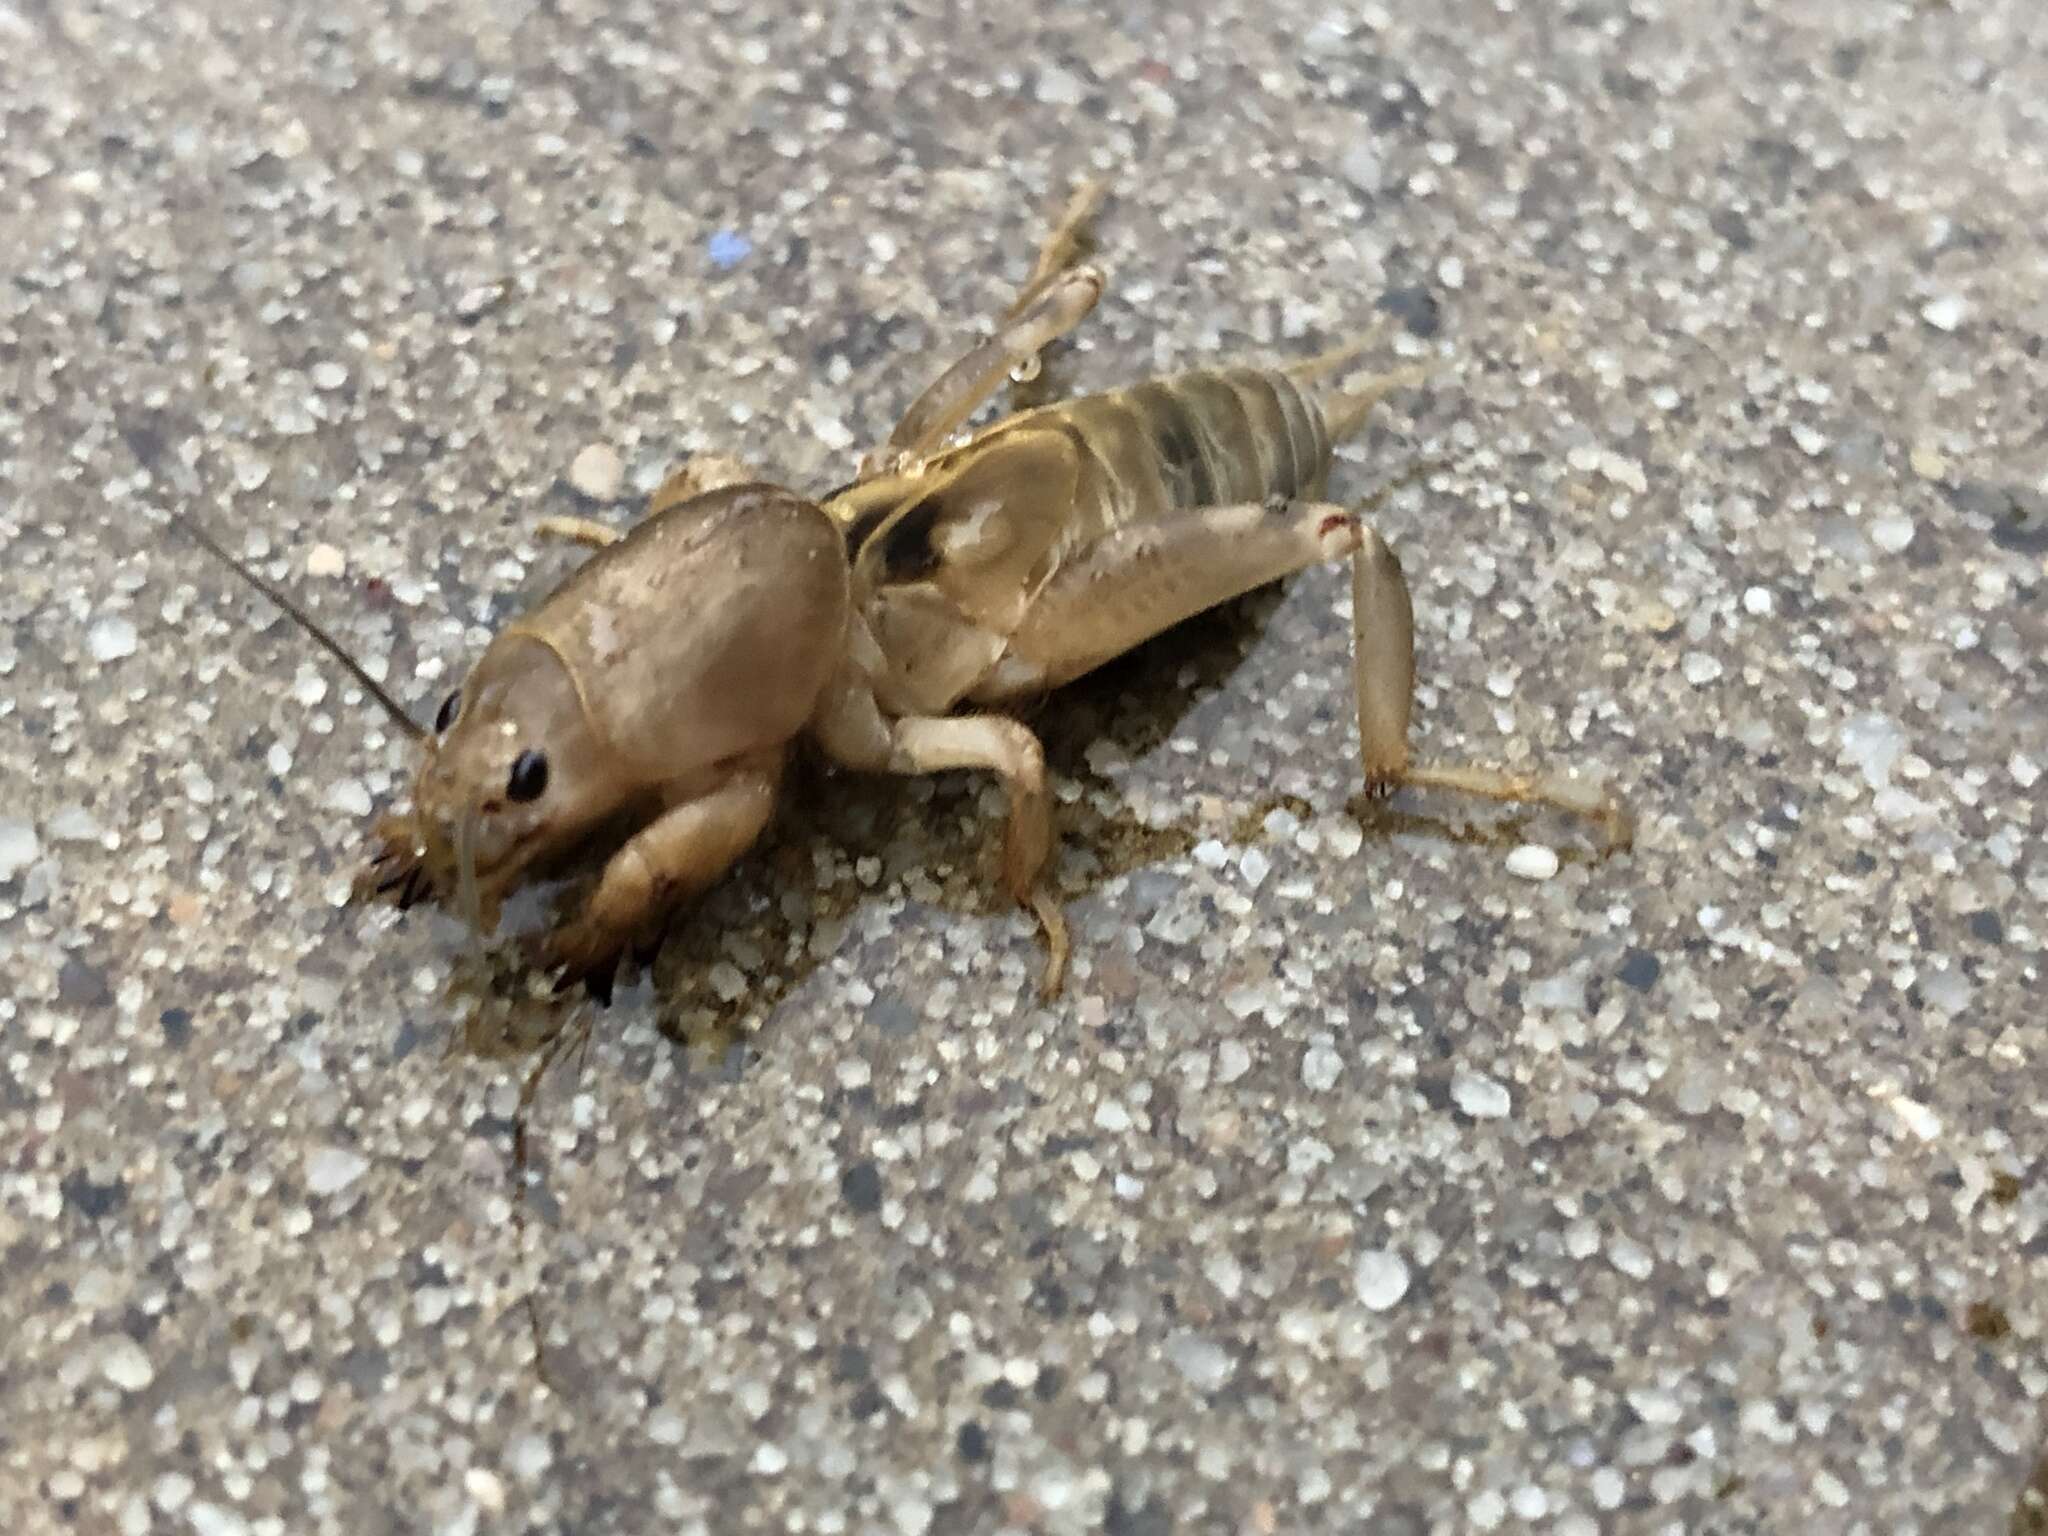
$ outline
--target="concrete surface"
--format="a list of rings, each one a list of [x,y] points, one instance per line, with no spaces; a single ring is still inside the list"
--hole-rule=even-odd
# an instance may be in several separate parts
[[[0,4],[0,766],[0,1328],[0,1522],[13,1531],[2041,1532],[2044,1428],[2044,557],[2048,557],[2048,17],[2036,3],[1217,5],[1112,24],[1061,8],[481,5],[160,6]],[[1042,713],[1061,788],[1077,958],[1068,998],[1040,1009],[1030,929],[989,894],[981,861],[998,803],[983,783],[807,782],[792,819],[539,1094],[526,1193],[511,1178],[513,1120],[531,1057],[458,1048],[492,1033],[456,924],[340,907],[369,807],[400,782],[403,746],[292,630],[162,521],[188,507],[287,580],[425,712],[499,621],[577,558],[531,532],[549,511],[614,517],[691,450],[731,450],[822,489],[1009,291],[1058,192],[1086,168],[1117,179],[1101,232],[1113,286],[1060,376],[1090,386],[1218,357],[1299,355],[1386,309],[1450,366],[1339,472],[1347,496],[1427,453],[1450,467],[1384,511],[1418,593],[1429,754],[1579,764],[1617,779],[1642,818],[1634,853],[1596,862],[1571,827],[1418,799],[1354,821],[1344,579],[1329,570],[1191,627]],[[593,510],[566,483],[593,445],[620,455],[621,497]],[[1511,873],[1511,847],[1557,846],[1554,878]]]

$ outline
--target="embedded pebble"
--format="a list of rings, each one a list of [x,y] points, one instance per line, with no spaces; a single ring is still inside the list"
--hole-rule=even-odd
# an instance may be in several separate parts
[[[1668,634],[1676,628],[1679,616],[1670,604],[1657,597],[1646,597],[1636,602],[1629,615],[1629,621],[1636,627],[1648,633],[1659,635]]]
[[[1690,652],[1683,658],[1682,671],[1686,681],[1696,687],[1705,686],[1719,679],[1723,674],[1723,668],[1719,659],[1705,652]]]
[[[624,471],[620,455],[607,444],[592,444],[581,450],[572,461],[568,474],[569,483],[581,495],[593,501],[608,502],[617,498],[623,485]]]
[[[1341,1075],[1343,1066],[1342,1058],[1327,1043],[1312,1044],[1304,1054],[1301,1073],[1304,1086],[1313,1092],[1326,1092],[1335,1086]]]
[[[357,780],[351,779],[338,782],[330,788],[326,802],[329,807],[351,818],[360,818],[368,816],[373,808],[373,802],[367,787]]]
[[[1460,1070],[1454,1074],[1451,1086],[1452,1099],[1460,1110],[1476,1119],[1497,1119],[1507,1116],[1511,1106],[1509,1091],[1505,1086],[1483,1074],[1467,1070]]]
[[[1581,972],[1573,971],[1542,979],[1530,985],[1525,995],[1531,1007],[1571,1013],[1584,1012],[1586,1005],[1585,977]]]
[[[1876,791],[1872,804],[1878,815],[1886,821],[1903,823],[1913,821],[1926,814],[1930,808],[1924,800],[1897,786],[1887,786]]]
[[[260,488],[268,481],[271,471],[270,460],[254,449],[242,444],[234,444],[229,451],[229,459],[234,482],[243,492],[252,492]]]
[[[1364,831],[1357,823],[1348,819],[1339,819],[1328,824],[1324,835],[1330,851],[1338,860],[1347,860],[1357,856],[1364,844]]]
[[[1499,1529],[1507,1513],[1507,1504],[1503,1495],[1496,1489],[1487,1488],[1475,1493],[1468,1501],[1466,1507],[1467,1520],[1473,1530],[1484,1533]]]
[[[1218,1083],[1226,1085],[1235,1082],[1251,1068],[1251,1057],[1247,1048],[1239,1040],[1225,1040],[1218,1048],[1215,1077]]]
[[[307,575],[317,578],[327,578],[340,576],[346,568],[345,556],[341,550],[330,544],[321,543],[313,546],[308,552],[306,564]]]
[[[1626,1482],[1619,1472],[1611,1467],[1600,1467],[1594,1471],[1588,1483],[1595,1504],[1602,1510],[1612,1510],[1618,1508],[1626,1495]]]
[[[497,305],[505,296],[509,288],[504,282],[490,282],[473,286],[462,293],[455,302],[454,309],[457,318],[472,322]]]
[[[1891,1093],[1885,1096],[1890,1107],[1901,1122],[1912,1135],[1924,1142],[1939,1140],[1943,1131],[1943,1125],[1939,1115],[1917,1100],[1898,1093]]]
[[[324,391],[338,390],[346,383],[349,375],[346,367],[331,360],[324,360],[315,364],[309,374],[316,387]]]
[[[1655,1257],[1638,1242],[1625,1235],[1617,1234],[1608,1243],[1606,1252],[1608,1260],[1617,1271],[1639,1281],[1648,1279],[1655,1271]]]
[[[484,1513],[494,1516],[502,1514],[506,1502],[503,1482],[496,1474],[485,1468],[472,1467],[464,1473],[464,1488]]]
[[[1567,464],[1577,472],[1597,474],[1615,485],[1640,495],[1648,492],[1648,478],[1640,464],[1611,450],[1587,445],[1575,447],[1567,453]]]
[[[40,851],[40,844],[35,825],[22,817],[0,817],[0,881],[11,880],[35,861]]]
[[[1239,860],[1240,873],[1247,887],[1255,890],[1263,884],[1271,870],[1271,860],[1260,848],[1253,847],[1245,850]]]
[[[1910,451],[1909,464],[1913,472],[1922,479],[1936,482],[1943,479],[1948,475],[1949,465],[1946,456],[1930,445],[1917,445]]]
[[[1226,1384],[1234,1373],[1234,1362],[1229,1353],[1212,1340],[1189,1331],[1172,1335],[1166,1346],[1167,1357],[1191,1384],[1203,1391],[1214,1391]]]
[[[329,1146],[315,1149],[307,1155],[304,1172],[308,1191],[315,1196],[326,1196],[338,1193],[360,1178],[369,1168],[368,1161],[359,1154],[345,1148]]]
[[[1944,294],[1926,302],[1919,311],[1926,323],[1936,329],[1945,332],[1954,332],[1968,319],[1970,308],[1967,300],[1956,294]]]
[[[1041,103],[1064,106],[1077,106],[1085,99],[1083,82],[1071,72],[1056,66],[1047,65],[1039,70],[1035,93]]]
[[[124,1391],[139,1392],[148,1387],[154,1379],[154,1366],[140,1345],[126,1335],[116,1335],[108,1340],[101,1358],[101,1370],[106,1379]]]
[[[1354,145],[1345,152],[1339,163],[1340,173],[1357,189],[1368,194],[1376,194],[1381,190],[1385,179],[1384,165],[1380,157],[1369,144],[1362,142]]]
[[[82,805],[70,805],[59,808],[49,819],[46,830],[54,842],[95,842],[102,836],[102,829],[90,810]]]
[[[1359,1254],[1354,1267],[1354,1287],[1359,1302],[1372,1311],[1386,1311],[1398,1303],[1407,1293],[1410,1283],[1410,1268],[1401,1256],[1389,1250],[1371,1249]]]
[[[743,262],[753,249],[752,242],[743,235],[731,230],[720,230],[713,234],[707,245],[707,255],[713,266],[721,271],[730,270]]]
[[[1561,867],[1560,857],[1554,848],[1540,844],[1523,844],[1511,851],[1505,862],[1508,871],[1521,878],[1533,881],[1546,881],[1555,876]]]
[[[1969,1007],[1974,995],[1974,988],[1958,969],[1942,968],[1922,977],[1921,991],[1929,1006],[1937,1012],[1953,1016],[1961,1014]]]
[[[1532,1523],[1542,1521],[1550,1511],[1549,1497],[1542,1488],[1530,1484],[1526,1484],[1517,1488],[1509,1497],[1510,1510],[1521,1520]],[[1560,1536],[1585,1536],[1584,1532],[1560,1531]]]
[[[133,622],[124,615],[106,615],[92,624],[87,635],[89,653],[95,661],[105,663],[129,657],[137,650],[138,632]]]
[[[1628,1403],[1646,1424],[1669,1425],[1679,1423],[1683,1413],[1683,1406],[1677,1397],[1668,1391],[1650,1388],[1636,1388],[1627,1393]]]
[[[1907,748],[1906,737],[1895,722],[1883,715],[1872,712],[1853,717],[1841,726],[1838,733],[1841,755],[1858,769],[1873,792],[1889,786],[1892,769]]]
[[[1915,526],[1911,517],[1901,514],[1895,514],[1878,518],[1871,525],[1871,538],[1874,545],[1884,553],[1899,554],[1912,543],[1915,533]]]
[[[547,1473],[553,1462],[553,1450],[545,1435],[530,1432],[513,1435],[507,1446],[504,1464],[520,1481],[530,1483],[536,1482]],[[671,1413],[670,1418],[676,1418],[677,1430],[674,1440],[660,1443],[681,1443],[683,1430],[679,1419]],[[648,1430],[653,1439],[653,1420]]]

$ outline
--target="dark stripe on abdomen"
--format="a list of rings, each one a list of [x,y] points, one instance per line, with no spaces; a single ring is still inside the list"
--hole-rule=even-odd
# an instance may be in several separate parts
[[[1287,381],[1267,372],[1249,369],[1235,369],[1222,376],[1242,402],[1247,415],[1249,440],[1260,467],[1260,483],[1256,500],[1295,496],[1303,474],[1282,396]]]
[[[1158,458],[1163,487],[1170,505],[1183,508],[1214,505],[1219,491],[1218,474],[1196,414],[1177,381],[1154,381],[1133,387],[1126,394]]]
[[[1292,484],[1284,491],[1288,497],[1303,497],[1317,491],[1326,477],[1330,460],[1330,443],[1320,410],[1287,377],[1268,374],[1283,416],[1283,430],[1293,455],[1295,470]]]
[[[1320,485],[1329,464],[1329,442],[1319,409],[1285,374],[1243,367],[1223,376],[1245,402],[1263,474],[1260,499],[1303,497]]]

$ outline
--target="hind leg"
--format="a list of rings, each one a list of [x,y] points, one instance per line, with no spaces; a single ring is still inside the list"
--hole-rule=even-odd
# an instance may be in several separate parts
[[[1360,537],[1358,520],[1338,504],[1322,502],[1268,504],[1248,502],[1183,510],[1151,522],[1117,528],[1067,560],[1038,593],[1011,635],[1004,656],[971,696],[980,704],[1029,697],[1072,681],[1201,612],[1312,565],[1347,554]]]
[[[1415,765],[1409,745],[1415,667],[1412,605],[1401,568],[1390,547],[1364,519],[1330,503],[1292,503],[1276,507],[1250,503],[1190,510],[1155,523],[1115,530],[1060,570],[1034,600],[1003,658],[972,695],[977,703],[1000,703],[1061,685],[1212,606],[1326,560],[1350,557],[1353,571],[1354,688],[1362,762],[1368,793],[1384,795],[1403,785],[1440,789],[1505,802],[1550,806],[1593,820],[1612,847],[1628,841],[1627,813],[1601,786],[1580,780],[1459,765]]]
[[[1019,315],[1037,299],[1045,288],[1071,269],[1080,269],[1081,259],[1093,244],[1089,228],[1108,191],[1105,181],[1093,178],[1078,185],[1039,249],[1030,274],[1002,318],[1005,323]]]
[[[1387,796],[1399,787],[1430,788],[1507,803],[1554,808],[1587,819],[1600,829],[1607,849],[1627,845],[1632,834],[1630,818],[1623,804],[1598,782],[1546,774],[1514,773],[1472,765],[1412,763],[1408,738],[1415,671],[1412,605],[1404,575],[1392,549],[1368,528],[1352,556],[1355,698],[1366,789],[1373,796]]]
[[[1075,328],[1095,308],[1105,284],[1101,271],[1077,261],[1086,244],[1085,230],[1104,194],[1102,183],[1090,181],[1078,189],[1041,246],[1031,272],[992,333],[939,376],[908,409],[885,445],[862,460],[859,473],[862,479],[900,469],[944,444],[1018,369],[1031,367],[1046,347]]]

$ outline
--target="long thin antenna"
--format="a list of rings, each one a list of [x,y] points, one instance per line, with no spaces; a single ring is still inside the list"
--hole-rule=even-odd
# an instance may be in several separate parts
[[[192,518],[173,509],[165,509],[174,523],[283,611],[345,667],[363,688],[387,711],[402,731],[413,740],[424,740],[429,734],[347,651],[292,598],[239,560]]]

